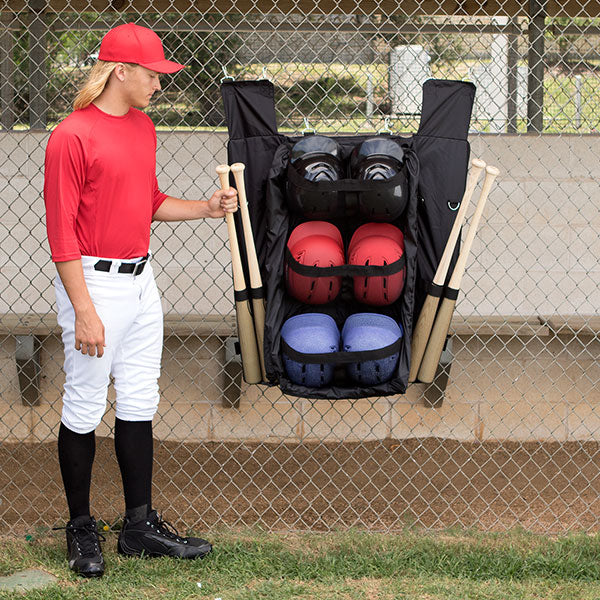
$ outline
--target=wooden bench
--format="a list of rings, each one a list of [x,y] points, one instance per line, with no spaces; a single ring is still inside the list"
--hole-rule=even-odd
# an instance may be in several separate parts
[[[591,315],[587,316],[577,315],[550,315],[546,316],[540,316],[540,322],[547,326],[550,331],[554,335],[589,336],[595,337],[599,335],[600,331],[600,315]]]
[[[432,407],[440,406],[443,402],[453,360],[452,343],[452,336],[456,335],[467,340],[472,337],[485,338],[495,336],[527,338],[532,337],[548,337],[552,335],[589,336],[599,335],[600,330],[600,316],[559,315],[543,316],[538,315],[524,316],[503,316],[499,315],[479,316],[466,316],[454,315],[445,348],[442,354],[434,380],[424,391],[425,402]]]
[[[552,335],[598,336],[600,332],[600,316],[561,315],[531,316],[466,316],[455,315],[451,324],[449,341],[443,353],[434,382],[425,391],[426,402],[432,406],[439,405],[443,400],[453,358],[451,344],[452,335],[470,337],[506,336],[511,337],[544,337]],[[14,336],[16,340],[16,350],[15,354],[22,404],[35,405],[40,402],[39,378],[41,373],[40,352],[43,340],[47,336],[53,335],[60,336],[61,331],[54,313],[43,314],[0,314],[0,335]],[[238,407],[240,398],[242,369],[240,359],[234,348],[237,335],[235,315],[180,315],[171,313],[164,316],[164,337],[176,336],[222,337],[226,347],[224,370],[226,378],[223,400],[225,406]]]
[[[41,368],[40,353],[44,338],[52,335],[60,337],[61,331],[54,313],[42,314],[29,313],[21,314],[12,313],[0,315],[0,335],[14,336],[16,341],[15,355],[22,404],[32,406],[40,403],[40,384]],[[241,361],[235,351],[236,323],[234,315],[190,315],[166,314],[164,318],[164,338],[172,336],[184,337],[189,336],[205,337],[216,336],[224,339],[225,349],[225,359],[224,366],[225,380],[223,402],[224,406],[235,407],[239,405],[241,386]]]
[[[451,334],[462,336],[467,336],[474,335],[479,337],[496,335],[494,336],[543,337],[550,334],[548,326],[537,316],[498,316],[494,315],[486,316],[466,316],[454,315],[450,329]]]

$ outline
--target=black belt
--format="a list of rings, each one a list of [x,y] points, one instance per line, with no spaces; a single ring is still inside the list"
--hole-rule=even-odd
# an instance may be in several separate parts
[[[148,262],[150,255],[148,254],[136,263],[121,263],[117,271],[118,273],[125,274],[132,274],[136,276],[142,273],[147,262]],[[99,260],[94,264],[94,268],[96,271],[109,272],[114,261],[110,260]]]

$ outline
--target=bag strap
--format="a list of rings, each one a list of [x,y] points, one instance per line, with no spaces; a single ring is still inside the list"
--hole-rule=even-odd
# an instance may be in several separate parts
[[[355,351],[348,352],[342,351],[327,353],[306,353],[295,350],[282,338],[281,341],[282,351],[292,360],[303,363],[310,364],[347,364],[351,363],[372,361],[387,358],[399,352],[403,342],[401,337],[393,343],[385,347],[371,350]]]
[[[285,251],[286,263],[292,270],[300,275],[311,277],[357,276],[362,277],[389,276],[397,273],[405,269],[406,265],[405,253],[397,260],[386,265],[347,265],[324,267],[320,267],[312,265],[305,265],[299,262],[295,259],[286,244]]]

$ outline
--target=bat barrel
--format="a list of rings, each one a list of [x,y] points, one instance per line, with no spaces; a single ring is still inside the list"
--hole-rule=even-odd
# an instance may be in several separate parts
[[[444,297],[438,312],[426,349],[418,374],[419,381],[426,383],[431,383],[434,379],[449,328],[457,299],[452,299]]]
[[[443,287],[432,284],[429,295],[426,298],[420,313],[414,332],[412,339],[411,354],[411,361],[408,382],[411,383],[415,381],[420,367],[434,320]]]

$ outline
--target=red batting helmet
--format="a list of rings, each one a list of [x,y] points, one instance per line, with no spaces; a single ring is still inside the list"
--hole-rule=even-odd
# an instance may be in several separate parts
[[[400,229],[388,223],[367,223],[356,230],[350,242],[348,250],[348,263],[352,265],[389,265],[401,259],[404,254],[404,238]],[[392,274],[380,276],[354,276],[354,290],[355,296],[359,301],[369,305],[382,306],[391,304],[399,298],[404,286],[406,267],[402,266],[398,271]]]
[[[298,225],[292,232],[288,241],[287,246],[294,260],[302,265],[322,267],[340,266],[344,264],[344,254],[342,237],[340,232],[333,224],[322,221],[310,221]],[[323,304],[331,301],[338,295],[341,285],[341,276],[325,277],[314,277],[298,274],[289,263],[286,267],[286,280],[288,292],[299,301],[309,304]]]

